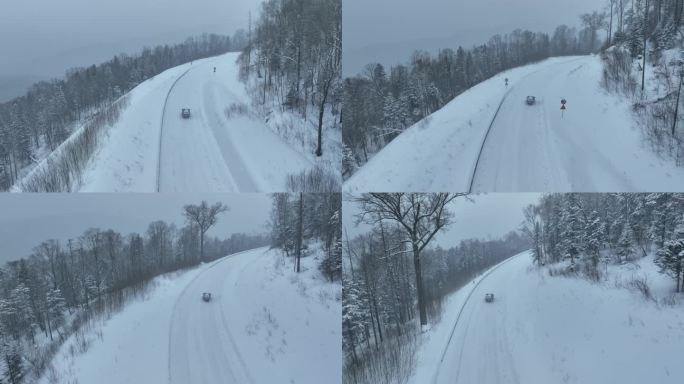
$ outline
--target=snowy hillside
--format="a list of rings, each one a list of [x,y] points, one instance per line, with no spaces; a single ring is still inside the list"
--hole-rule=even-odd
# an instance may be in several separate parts
[[[104,383],[144,382],[151,383],[272,383],[276,382],[319,383],[322,377],[340,381],[341,350],[330,346],[341,345],[339,324],[341,285],[327,283],[317,269],[317,256],[302,259],[303,272],[296,275],[280,251],[260,248],[232,255],[183,273],[164,276],[155,280],[156,287],[147,298],[129,305],[121,312],[104,323],[102,329],[85,334],[92,343],[87,353],[71,355],[70,350],[77,347],[78,340],[73,337],[65,343],[54,362],[55,369],[41,381],[48,384],[50,375],[59,382]],[[212,300],[207,303],[201,300],[201,292],[212,292]]]
[[[111,127],[88,165],[82,183],[74,189],[91,192],[139,192],[242,191],[284,191],[287,175],[313,168],[312,161],[283,141],[248,110],[251,101],[238,77],[237,52],[192,62],[168,70],[141,84],[129,93],[129,107],[124,110],[119,120]],[[184,108],[191,108],[190,119],[183,119],[180,112]]]
[[[453,295],[447,302],[442,322],[429,331],[418,352],[417,370],[410,383],[625,383],[679,383],[684,372],[679,356],[684,336],[684,312],[680,304],[668,305],[646,300],[638,293],[624,288],[635,279],[646,278],[659,301],[671,295],[672,282],[656,272],[652,257],[643,258],[638,263],[609,267],[611,284],[599,285],[579,278],[549,277],[548,267],[533,268],[529,251],[505,261]],[[495,302],[484,303],[485,293],[495,293]]]
[[[600,88],[602,65],[598,56],[556,58],[504,72],[470,89],[430,116],[408,129],[384,148],[343,185],[348,192],[373,190],[394,191],[410,190],[415,191],[469,190],[478,191],[632,191],[653,190],[674,191],[684,189],[684,170],[659,157],[644,145],[641,132],[633,126],[628,101],[607,93]],[[524,104],[527,95],[536,96],[537,104],[530,106]],[[567,111],[561,116],[561,99],[567,99]],[[509,87],[505,86],[505,78],[509,78]]]

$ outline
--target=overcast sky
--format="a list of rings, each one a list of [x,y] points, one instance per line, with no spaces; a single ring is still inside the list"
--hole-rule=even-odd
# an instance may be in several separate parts
[[[134,53],[142,50],[144,46],[181,42],[188,37],[206,32],[232,35],[239,28],[247,28],[249,11],[256,19],[262,0],[123,0],[109,1],[75,0],[2,0],[0,14],[0,87],[14,78],[31,79],[60,76],[70,67],[83,66],[103,62],[121,52]]]
[[[454,222],[442,232],[437,235],[431,244],[433,246],[439,245],[445,248],[457,246],[461,240],[477,238],[478,239],[497,239],[510,232],[519,228],[524,219],[523,210],[528,205],[537,203],[542,194],[536,193],[494,193],[470,196],[472,201],[468,201],[464,198],[458,198],[450,204],[450,209],[454,214]],[[355,226],[355,215],[359,212],[356,203],[350,202],[346,196],[343,205],[343,230],[352,238],[359,234],[369,231],[370,227],[364,224]]]
[[[43,241],[54,238],[64,241],[70,238],[76,238],[89,228],[113,229],[125,235],[134,232],[143,233],[152,221],[163,220],[181,227],[185,223],[182,213],[183,206],[189,204],[197,204],[204,200],[210,203],[222,202],[229,207],[229,212],[222,214],[217,224],[208,233],[212,236],[223,238],[229,237],[233,233],[266,233],[270,214],[271,202],[269,194],[86,194],[3,194],[0,198],[0,263],[21,258],[29,255],[34,247]]]
[[[416,48],[435,52],[438,48],[466,46],[484,42],[493,34],[509,32],[518,28],[539,31],[551,31],[560,24],[578,25],[578,15],[604,7],[604,0],[572,0],[568,1],[552,0],[423,0],[419,1],[401,0],[343,0],[343,71],[345,76],[355,75],[369,62],[378,61],[388,65],[406,61]]]

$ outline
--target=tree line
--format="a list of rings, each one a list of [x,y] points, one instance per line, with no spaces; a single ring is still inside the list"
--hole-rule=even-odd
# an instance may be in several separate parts
[[[464,198],[459,194],[369,194],[355,198],[360,210],[357,220],[371,225],[372,229],[366,233],[344,241],[343,309],[342,316],[345,382],[354,383],[376,382],[381,383],[405,382],[414,366],[415,336],[419,324],[424,325],[429,317],[435,322],[440,318],[442,300],[485,269],[529,247],[529,240],[515,231],[499,240],[486,241],[475,239],[462,241],[459,246],[448,249],[428,246],[435,235],[451,222],[453,216],[447,205],[456,198]]]
[[[293,259],[295,271],[300,272],[300,258],[307,256],[308,247],[307,242],[321,242],[325,251],[324,257],[319,264],[319,269],[330,282],[339,281],[342,273],[341,213],[341,193],[306,193],[293,194],[279,193],[272,196],[273,202],[271,220],[271,240],[273,246],[282,249],[287,257]]]
[[[323,141],[324,120],[326,109],[334,115],[338,114],[340,101],[338,95],[341,73],[341,0],[268,0],[263,3],[259,18],[256,22],[253,33],[250,25],[249,42],[242,54],[242,76],[246,79],[251,79],[256,85],[254,97],[259,104],[277,108],[281,111],[291,111],[305,118],[310,114],[317,116],[317,143],[315,152],[318,157],[323,155]]]
[[[6,263],[0,271],[0,382],[16,384],[38,378],[44,371],[61,344],[87,322],[99,315],[111,313],[122,307],[129,298],[145,291],[148,282],[155,276],[196,265],[203,261],[211,261],[229,254],[270,244],[268,235],[232,234],[229,238],[221,239],[204,235],[208,227],[214,225],[226,207],[220,203],[212,205],[203,202],[197,205],[184,206],[185,225],[179,228],[164,221],[152,221],[144,233],[123,234],[116,231],[94,228],[86,229],[80,237],[63,242],[55,239],[47,240],[36,246],[30,256]]]
[[[111,105],[123,95],[141,83],[172,67],[195,60],[241,49],[247,44],[245,31],[238,31],[233,37],[205,34],[175,45],[166,45],[147,48],[137,55],[121,54],[104,63],[83,68],[73,68],[68,70],[63,78],[40,82],[33,85],[25,95],[0,104],[0,190],[8,190],[23,174],[22,169],[38,161],[42,153],[54,151],[80,125]]]
[[[607,194],[572,194],[552,194],[544,196],[539,203],[526,208],[524,230],[533,243],[532,254],[536,264],[567,262],[572,272],[581,273],[596,281],[604,278],[603,267],[608,265],[634,261],[655,252],[654,262],[660,267],[660,271],[675,279],[677,292],[684,291],[684,194],[672,193],[657,193],[645,194],[629,193]]]

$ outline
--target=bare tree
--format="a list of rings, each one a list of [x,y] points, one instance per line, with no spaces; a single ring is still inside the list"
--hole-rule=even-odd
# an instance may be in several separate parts
[[[388,220],[398,223],[403,229],[412,247],[420,319],[421,325],[427,325],[427,315],[425,297],[421,269],[421,253],[439,231],[451,223],[452,215],[447,209],[447,204],[461,196],[467,196],[467,193],[436,193],[432,194],[422,193],[409,194],[405,193],[369,193],[355,199],[360,205],[361,211],[357,217],[357,221],[373,224]]]
[[[184,206],[184,216],[191,222],[197,225],[200,236],[200,260],[204,262],[204,240],[205,234],[208,230],[210,228],[217,223],[219,214],[228,211],[228,207],[219,202],[213,205],[209,206],[206,201],[202,201],[199,205],[188,205]]]
[[[590,50],[593,51],[596,45],[597,34],[599,30],[606,28],[607,25],[606,20],[606,14],[602,12],[600,13],[595,11],[591,14],[587,13],[580,16],[582,23],[587,29],[589,31],[590,41]]]

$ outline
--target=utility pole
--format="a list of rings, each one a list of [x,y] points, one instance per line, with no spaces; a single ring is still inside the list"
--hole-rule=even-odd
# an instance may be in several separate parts
[[[643,35],[643,52],[642,57],[643,55],[642,72],[642,82],[641,86],[642,96],[643,98],[643,93],[645,86],[645,81],[646,61],[647,41],[648,19],[649,0],[646,0],[644,11]]]

